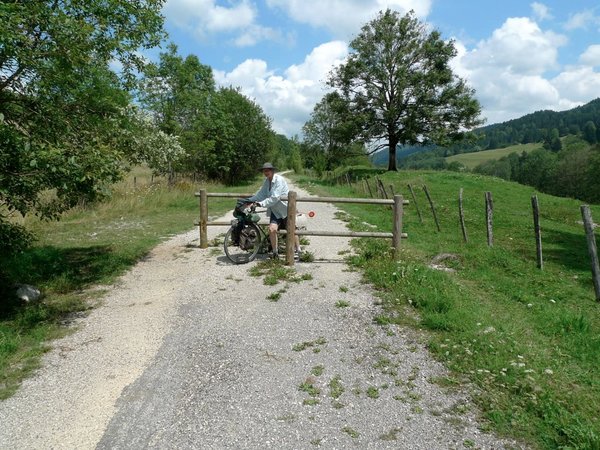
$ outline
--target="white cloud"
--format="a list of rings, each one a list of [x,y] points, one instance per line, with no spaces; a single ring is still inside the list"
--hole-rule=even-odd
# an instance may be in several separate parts
[[[544,4],[537,2],[530,4],[534,14],[535,18],[540,21],[548,20],[553,18],[548,7]]]
[[[590,67],[585,67],[574,67],[568,68],[557,76],[552,81],[553,85],[559,90],[562,99],[566,99],[576,104],[580,104],[588,102],[592,99],[597,98],[600,92],[600,73],[595,71]]]
[[[233,33],[237,34],[230,42],[239,47],[252,46],[263,40],[281,40],[281,32],[274,29],[257,25],[257,9],[249,0],[238,0],[234,2],[230,2],[231,6],[225,7],[217,4],[215,0],[168,0],[163,9],[163,13],[168,21],[177,27],[189,32],[202,41],[213,34],[228,33]]]
[[[582,64],[594,67],[595,66],[600,66],[600,45],[596,44],[597,45],[590,45],[580,57],[579,60]]]
[[[543,32],[536,23],[527,18],[508,18],[501,28],[495,30],[490,38],[479,43],[474,50],[465,55],[464,64],[475,71],[486,67],[492,67],[498,70],[530,75],[542,73],[557,66],[558,47],[566,44],[566,38],[550,31]]]
[[[506,121],[540,109],[565,110],[585,103],[598,96],[600,89],[600,73],[594,71],[594,66],[600,65],[600,45],[590,45],[579,58],[580,66],[560,67],[557,60],[559,48],[567,42],[564,36],[542,30],[537,24],[529,19],[519,18],[509,18],[501,27],[493,32],[491,37],[478,43],[474,48],[470,49],[458,40],[456,44],[457,56],[451,63],[455,73],[467,80],[476,91],[476,96],[482,104],[484,114],[490,123]],[[548,71],[557,69],[561,72],[551,78],[547,75]]]
[[[421,18],[426,17],[431,10],[432,0],[267,0],[267,6],[281,8],[294,20],[316,27],[322,27],[328,29],[336,36],[342,38],[347,38],[358,33],[362,25],[376,17],[377,13],[388,8],[404,13],[414,9],[417,16]]]
[[[600,26],[600,17],[595,15],[592,10],[585,10],[578,13],[572,14],[569,18],[569,20],[565,23],[564,28],[569,31],[577,29],[587,29],[591,26]]]
[[[325,81],[332,68],[344,61],[348,54],[348,45],[338,40],[320,45],[312,51],[301,64],[291,66],[281,75],[269,69],[267,63],[261,60],[251,59],[245,61],[230,72],[215,71],[215,78],[218,85],[240,87],[243,93],[254,99],[273,120],[273,127],[278,132],[289,136],[300,133],[314,106],[326,92]]]

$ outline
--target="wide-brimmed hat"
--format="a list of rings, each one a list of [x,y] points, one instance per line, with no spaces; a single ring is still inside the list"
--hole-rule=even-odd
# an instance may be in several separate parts
[[[267,169],[276,170],[276,167],[274,166],[269,162],[268,162],[264,164],[263,165],[259,170],[260,171]]]

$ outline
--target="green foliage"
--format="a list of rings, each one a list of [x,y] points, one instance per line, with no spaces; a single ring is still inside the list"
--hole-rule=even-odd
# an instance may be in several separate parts
[[[429,32],[425,24],[418,21],[413,12],[402,16],[388,9],[366,24],[350,45],[354,52],[350,54],[347,62],[336,69],[329,81],[332,87],[337,88],[347,104],[348,116],[353,118],[352,132],[354,139],[363,142],[386,141],[389,152],[388,170],[396,170],[396,149],[398,145],[413,144],[425,142],[446,143],[461,139],[464,135],[462,130],[471,128],[479,124],[480,105],[474,97],[474,92],[452,72],[450,61],[456,54],[453,41],[444,41],[436,30]]]
[[[590,148],[581,139],[565,139],[565,148],[558,153],[540,148],[520,155],[513,153],[498,160],[490,160],[482,163],[475,167],[474,172],[494,176],[532,186],[542,191],[565,197],[578,198],[587,201],[596,202],[600,201],[600,183],[597,177],[600,158],[600,147]]]
[[[55,218],[61,212],[82,201],[92,201],[107,196],[109,185],[119,179],[124,168],[126,154],[123,130],[130,129],[130,118],[127,109],[133,69],[142,70],[143,64],[137,50],[155,46],[163,36],[161,9],[162,0],[146,0],[132,2],[121,0],[107,0],[102,2],[51,2],[47,1],[5,2],[0,3],[0,146],[0,222],[7,223],[5,212],[35,213],[48,218]],[[122,64],[123,70],[121,78],[109,70],[109,64],[116,60]]]
[[[314,167],[320,172],[338,167],[348,163],[347,159],[359,156],[366,156],[364,146],[359,142],[354,142],[357,130],[356,116],[352,114],[349,103],[337,92],[327,93],[323,98],[314,108],[310,118],[303,127],[307,153],[316,151],[317,155],[311,155],[314,161],[308,167]]]
[[[209,178],[233,184],[253,179],[260,164],[273,154],[274,138],[269,119],[258,105],[241,94],[238,89],[228,88],[216,89],[211,67],[201,64],[195,54],[183,58],[177,54],[177,47],[171,43],[166,53],[161,53],[159,64],[151,65],[142,83],[143,88],[139,95],[142,103],[152,114],[158,126],[164,133],[177,136],[186,154],[185,158],[179,158],[162,169],[166,171],[180,171],[199,174]]]

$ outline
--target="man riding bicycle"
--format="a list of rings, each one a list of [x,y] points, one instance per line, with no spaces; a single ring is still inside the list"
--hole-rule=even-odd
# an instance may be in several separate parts
[[[269,237],[273,251],[272,258],[278,258],[277,234],[277,230],[286,228],[287,222],[287,202],[281,200],[282,197],[287,197],[289,190],[286,180],[280,175],[275,173],[276,168],[272,164],[267,162],[260,169],[265,177],[263,184],[259,190],[251,197],[246,200],[261,207],[266,207],[269,218]],[[295,237],[295,253],[299,254],[301,250],[297,234]]]

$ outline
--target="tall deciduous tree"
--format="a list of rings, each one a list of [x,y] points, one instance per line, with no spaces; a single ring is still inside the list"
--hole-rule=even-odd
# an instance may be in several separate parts
[[[460,139],[464,131],[482,123],[479,117],[481,108],[474,96],[474,91],[467,86],[466,82],[455,75],[450,66],[450,61],[456,54],[453,42],[442,40],[439,31],[428,32],[425,25],[417,20],[413,11],[403,16],[388,9],[380,13],[377,18],[365,25],[350,45],[353,50],[346,63],[341,65],[332,73],[329,82],[332,87],[336,88],[348,99],[354,117],[361,122],[356,136],[367,142],[375,142],[377,149],[387,146],[389,150],[388,170],[396,170],[396,149],[398,145],[434,142],[444,144]]]
[[[104,193],[107,185],[119,177],[125,152],[120,147],[128,144],[120,131],[132,125],[128,107],[130,100],[128,88],[132,87],[133,71],[142,68],[143,64],[138,55],[138,50],[155,46],[163,37],[161,9],[163,0],[105,0],[99,1],[65,0],[6,1],[0,3],[0,207],[0,222],[6,222],[6,213],[18,211],[24,214],[32,210],[46,217],[51,217],[83,198],[93,199]],[[55,193],[52,203],[41,203],[39,194],[44,191]],[[118,77],[108,66],[120,63],[122,76]]]
[[[332,92],[325,95],[322,99],[314,108],[309,119],[303,127],[304,140],[309,148],[317,148],[321,150],[326,161],[327,170],[342,163],[345,158],[358,155],[352,144],[357,130],[356,118],[352,114],[349,103],[337,92]],[[362,145],[357,146],[362,149]]]
[[[201,129],[204,138],[210,145],[204,146],[204,151],[201,156],[205,173],[212,178],[222,180],[229,184],[233,184],[253,179],[257,173],[257,169],[264,161],[267,156],[272,154],[274,147],[274,134],[271,128],[270,118],[264,113],[261,107],[243,95],[236,88],[221,88],[214,96],[208,121]]]

